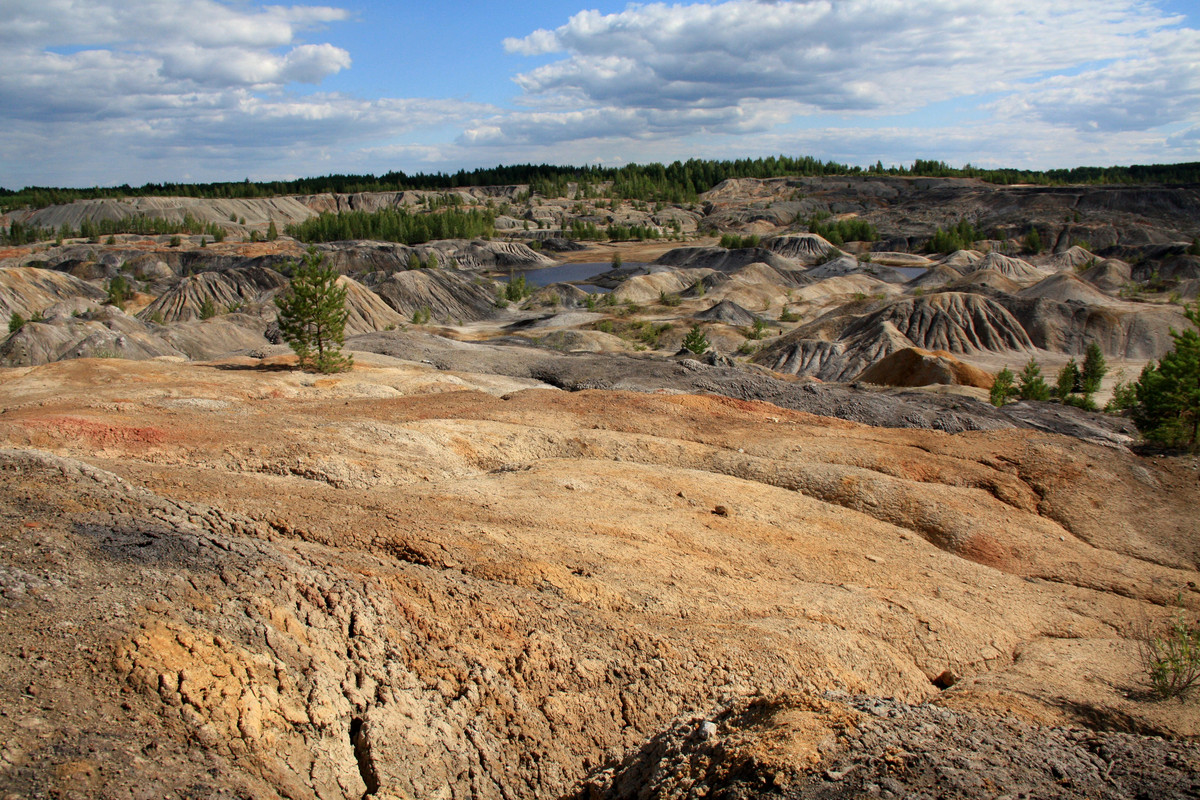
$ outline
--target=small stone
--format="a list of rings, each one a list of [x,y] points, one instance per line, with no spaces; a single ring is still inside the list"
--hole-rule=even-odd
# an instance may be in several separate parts
[[[698,727],[698,735],[701,740],[707,740],[716,736],[718,732],[718,727],[713,721],[705,721]]]
[[[729,511],[727,507],[723,505],[718,505],[712,510],[712,514],[723,517],[729,517]]]

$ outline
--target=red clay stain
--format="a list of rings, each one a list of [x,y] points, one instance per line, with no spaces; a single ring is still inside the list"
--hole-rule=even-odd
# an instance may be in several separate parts
[[[138,445],[155,445],[164,443],[168,439],[164,430],[149,426],[128,426],[100,423],[76,417],[63,416],[59,417],[33,418],[22,422],[26,428],[51,434],[57,438],[83,440],[94,446],[103,447]]]
[[[974,534],[965,544],[959,552],[961,556],[977,563],[1004,571],[1008,571],[1014,559],[1008,549],[991,536],[986,534]]]

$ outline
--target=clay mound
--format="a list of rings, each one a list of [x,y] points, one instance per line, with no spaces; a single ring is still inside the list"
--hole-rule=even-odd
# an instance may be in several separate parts
[[[788,270],[780,270],[761,262],[748,265],[729,274],[712,273],[703,279],[707,290],[705,298],[710,301],[728,300],[745,308],[764,311],[793,302],[796,290],[811,282],[802,273]],[[689,291],[685,296],[696,297],[695,291]]]
[[[346,307],[348,314],[344,332],[348,336],[384,330],[400,325],[407,321],[376,294],[360,283],[346,276],[340,276],[337,283],[346,289]]]
[[[142,360],[166,356],[203,360],[209,360],[233,351],[264,347],[269,344],[262,331],[265,322],[259,317],[246,314],[227,314],[203,321],[195,320],[167,325],[148,324],[111,306],[103,306],[78,315],[56,314],[47,317],[46,322],[29,323],[0,343],[0,362],[7,366],[31,366],[69,359],[100,357]]]
[[[970,386],[987,389],[991,387],[994,379],[989,373],[960,361],[944,350],[933,352],[917,348],[906,348],[885,357],[859,374],[855,380],[886,386],[901,387],[915,387],[936,384]]]
[[[1095,254],[1077,245],[1075,245],[1064,251],[1054,254],[1042,262],[1043,267],[1056,271],[1073,270],[1098,260]]]
[[[443,266],[448,266],[455,261],[461,269],[485,269],[530,268],[555,266],[558,262],[532,249],[523,243],[499,241],[469,240],[445,240],[433,244],[446,256]]]
[[[1159,269],[1159,277],[1163,279],[1185,280],[1200,279],[1200,256],[1184,255],[1178,255],[1164,261]]]
[[[548,333],[532,333],[524,334],[535,346],[566,353],[595,353],[628,352],[631,348],[629,343],[617,336],[593,330],[555,330]]]
[[[906,285],[909,289],[935,289],[951,284],[963,277],[961,272],[949,265],[942,263],[929,268],[922,274],[909,281]]]
[[[49,363],[58,360],[60,354],[89,333],[93,329],[92,325],[75,324],[73,325],[30,322],[0,341],[0,363],[8,367],[25,367]]]
[[[1114,304],[1114,300],[1091,285],[1077,277],[1071,272],[1059,272],[1044,279],[1038,283],[1017,292],[1018,296],[1026,298],[1043,298],[1059,301],[1101,306]]]
[[[534,268],[552,266],[557,262],[519,242],[450,239],[410,246],[394,243],[355,240],[325,244],[320,246],[330,265],[344,274],[359,275],[374,272],[390,273],[409,269],[413,256],[424,267],[432,254],[439,268],[482,270]]]
[[[652,263],[676,268],[709,269],[729,273],[755,263],[764,263],[778,270],[785,271],[798,269],[799,263],[776,253],[764,247],[729,249],[718,247],[684,247],[673,249],[662,255]]]
[[[557,307],[561,306],[576,307],[583,305],[589,293],[569,283],[557,282],[537,290],[533,295],[529,305]]]
[[[939,261],[942,264],[954,268],[960,272],[965,272],[969,267],[982,259],[985,255],[979,251],[971,250],[957,250]]]
[[[1117,291],[1126,285],[1132,278],[1132,270],[1129,264],[1118,259],[1104,259],[1081,274],[1082,278],[1104,291]]]
[[[28,319],[58,303],[81,298],[94,304],[102,303],[107,295],[103,291],[77,278],[60,272],[32,267],[13,267],[0,269],[0,321],[6,324],[14,312]]]
[[[1116,305],[1110,298],[1107,306],[1088,306],[1043,298],[1031,298],[1008,295],[995,298],[1018,320],[1036,347],[1049,351],[1082,356],[1091,341],[1097,342],[1106,356],[1136,360],[1159,358],[1172,348],[1171,327],[1181,331],[1188,323],[1177,306],[1141,304]]]
[[[1019,283],[1035,282],[1045,277],[1046,273],[1026,261],[993,252],[974,262],[962,271],[971,272],[983,270],[994,270],[1008,278]]]
[[[758,317],[743,307],[729,300],[721,300],[706,310],[694,315],[694,319],[723,323],[731,326],[742,327],[751,326]]]
[[[219,316],[206,320],[192,320],[154,329],[160,339],[192,360],[201,361],[213,360],[231,353],[248,350],[258,350],[270,346],[271,342],[265,336],[262,330],[264,326],[262,318],[253,315],[236,313]]]
[[[874,296],[881,294],[894,294],[901,290],[893,284],[884,282],[866,274],[861,273],[842,276],[826,278],[818,282],[795,291],[792,295],[800,300],[813,303],[826,304],[832,301],[840,301],[857,295]]]
[[[1032,342],[1015,318],[1004,308],[988,298],[972,294],[942,293],[923,297],[902,299],[860,316],[833,312],[782,337],[761,351],[752,361],[779,372],[812,376],[827,381],[850,381],[879,361],[899,351],[912,348],[961,354],[988,352],[1025,352],[1033,349]]]
[[[62,360],[102,357],[141,360],[164,356],[186,357],[185,353],[172,345],[136,320],[111,307],[104,307],[81,317],[59,317],[51,322],[28,323],[0,343],[0,362],[7,366],[34,366]]]
[[[625,281],[611,293],[618,302],[648,303],[657,302],[663,293],[670,294],[680,294],[694,287],[697,281],[704,279],[710,273],[706,270],[696,269],[671,269],[652,272],[648,274],[634,276]]]
[[[754,356],[751,361],[777,372],[813,377],[825,382],[848,382],[878,361],[900,350],[914,347],[913,343],[889,321],[876,320],[851,334],[834,340],[811,337],[817,325],[809,325],[782,337]]]
[[[391,307],[408,320],[416,310],[428,309],[432,319],[445,322],[472,321],[491,318],[497,314],[494,282],[478,279],[468,274],[448,269],[417,269],[394,273],[374,287],[375,292]]]
[[[982,352],[1027,351],[1033,349],[1033,342],[1014,316],[996,301],[974,294],[947,292],[916,298],[904,299],[890,305],[848,328],[845,335],[850,337],[878,322],[890,322],[917,347],[927,350],[967,354]]]
[[[222,313],[229,309],[263,302],[288,283],[286,278],[274,270],[261,267],[234,268],[226,272],[206,272],[184,278],[138,314],[140,319],[147,321],[160,319],[166,323],[199,319],[205,302],[210,301],[217,312]]]
[[[890,267],[913,268],[928,268],[938,263],[927,257],[912,253],[887,251],[873,251],[869,253],[871,263]]]
[[[1011,294],[1021,290],[1021,284],[1014,281],[995,269],[982,269],[966,273],[960,278],[943,285],[948,289],[961,292],[970,292],[982,289]]]
[[[773,237],[764,242],[763,246],[772,252],[803,265],[813,265],[825,258],[829,253],[838,251],[836,247],[819,235],[811,233],[787,234]]]
[[[863,262],[850,255],[845,255],[806,270],[803,275],[817,281],[833,277],[852,275],[867,275],[891,283],[904,283],[909,279],[901,273],[889,267],[876,264],[872,262]]]

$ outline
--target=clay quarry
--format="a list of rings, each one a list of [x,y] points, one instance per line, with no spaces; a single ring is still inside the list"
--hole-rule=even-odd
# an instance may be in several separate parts
[[[988,403],[996,373],[1036,360],[1047,379],[1097,344],[1108,362],[1097,405],[1170,350],[1200,289],[1200,186],[999,186],[972,179],[876,176],[725,180],[692,203],[636,203],[592,192],[545,198],[522,186],[254,199],[125,198],[10,211],[0,222],[54,230],[134,217],[220,226],[223,241],[195,234],[64,237],[0,250],[0,317],[13,322],[0,348],[0,797],[579,800],[630,798],[1192,798],[1200,796],[1200,706],[1195,696],[1155,697],[1142,652],[1150,631],[1200,613],[1200,460],[1145,445],[1129,417],[1052,402]],[[348,372],[304,373],[280,333],[274,301],[309,246],[285,231],[320,214],[400,208],[433,215],[445,206],[491,213],[490,236],[413,244],[358,240],[314,244],[346,289]],[[867,223],[876,237],[833,244],[807,221]],[[981,236],[955,251],[932,252],[930,238],[968,219]],[[655,232],[635,241],[571,236],[588,225]],[[696,328],[712,346],[698,355],[682,346]]]

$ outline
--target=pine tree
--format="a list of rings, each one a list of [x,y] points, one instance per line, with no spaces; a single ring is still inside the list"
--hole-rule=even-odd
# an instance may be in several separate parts
[[[990,391],[990,402],[997,407],[1003,406],[1019,392],[1014,385],[1014,374],[1005,366],[996,376]]]
[[[1140,431],[1149,439],[1171,445],[1185,445],[1194,450],[1200,443],[1200,334],[1196,330],[1172,331],[1175,347],[1157,363],[1147,364],[1140,377],[1136,389],[1138,403],[1132,416]],[[1193,307],[1185,309],[1185,315],[1195,325],[1200,327],[1200,299]]]
[[[303,263],[294,267],[292,280],[287,290],[276,298],[279,328],[284,338],[296,353],[303,369],[327,373],[348,370],[353,364],[353,358],[342,354],[339,347],[344,343],[344,327],[349,314],[345,306],[347,289],[338,284],[338,271],[325,265],[325,257],[314,248],[310,248]]]
[[[266,235],[267,241],[274,241],[278,239],[279,233],[275,222],[271,219]]]
[[[215,304],[211,297],[205,297],[201,305],[199,313],[199,318],[202,320],[206,320],[214,317],[217,315]]]
[[[1058,398],[1065,401],[1069,395],[1077,391],[1077,387],[1080,382],[1080,372],[1075,359],[1071,358],[1068,362],[1059,372],[1056,380],[1056,384],[1053,393]]]
[[[1050,398],[1050,389],[1041,376],[1040,366],[1031,358],[1024,367],[1019,377],[1019,396],[1021,400],[1031,400],[1044,401]]]
[[[697,323],[690,330],[683,340],[683,346],[688,350],[697,355],[701,355],[709,349],[710,344],[703,332]]]
[[[1090,394],[1099,391],[1102,379],[1108,371],[1106,362],[1101,349],[1097,343],[1092,341],[1087,348],[1081,375],[1083,392]]]

